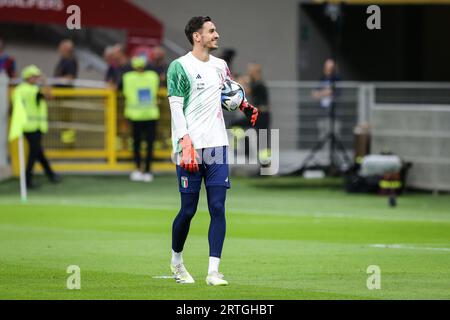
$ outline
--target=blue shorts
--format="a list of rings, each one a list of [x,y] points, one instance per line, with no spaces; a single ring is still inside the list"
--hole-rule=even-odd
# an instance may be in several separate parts
[[[228,190],[231,186],[229,177],[228,156],[228,147],[223,146],[221,147],[217,147],[201,149],[196,151],[201,159],[199,163],[199,171],[194,173],[189,172],[177,165],[176,167],[179,190],[182,193],[198,193],[201,188],[202,178],[204,178],[206,187],[213,186],[225,186]]]

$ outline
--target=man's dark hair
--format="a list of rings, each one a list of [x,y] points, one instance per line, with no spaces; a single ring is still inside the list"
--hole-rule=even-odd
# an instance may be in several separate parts
[[[199,16],[195,17],[192,17],[188,22],[185,28],[185,32],[186,36],[191,44],[193,45],[194,44],[193,37],[193,33],[196,32],[202,28],[204,23],[210,21],[212,21],[210,17],[208,16]]]

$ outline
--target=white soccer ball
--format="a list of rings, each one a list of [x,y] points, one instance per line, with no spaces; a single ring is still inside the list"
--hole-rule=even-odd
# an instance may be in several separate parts
[[[222,108],[228,111],[234,111],[238,109],[244,100],[245,94],[244,90],[240,84],[232,80],[227,79],[224,83],[222,88],[221,99]]]

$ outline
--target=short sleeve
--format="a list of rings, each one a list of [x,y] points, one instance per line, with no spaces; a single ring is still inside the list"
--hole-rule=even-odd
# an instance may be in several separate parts
[[[167,72],[167,78],[168,96],[173,96],[184,97],[186,98],[189,94],[190,87],[190,83],[185,71],[180,62],[175,60],[170,65]]]

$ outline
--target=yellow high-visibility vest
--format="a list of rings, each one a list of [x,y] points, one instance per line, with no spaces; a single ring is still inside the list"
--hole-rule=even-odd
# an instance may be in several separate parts
[[[402,185],[401,181],[392,180],[380,180],[379,185],[381,189],[399,189],[403,186]]]
[[[155,120],[159,119],[160,115],[159,109],[157,103],[157,97],[159,86],[159,81],[160,81],[158,73],[154,71],[145,71],[141,72],[135,71],[131,71],[124,74],[123,79],[123,91],[125,98],[125,117],[134,121]]]
[[[40,90],[39,86],[35,85],[25,82],[23,82],[14,89],[13,96],[13,108],[18,104],[22,104],[26,113],[27,119],[26,123],[24,124],[23,131],[26,132],[31,132],[40,131],[44,133],[48,132],[48,107],[46,102],[43,96],[39,97]]]

